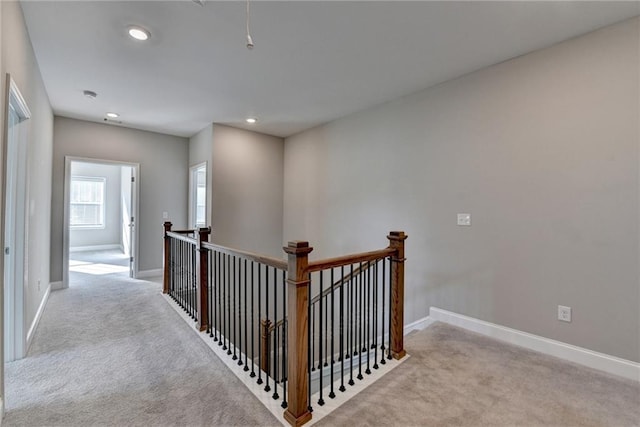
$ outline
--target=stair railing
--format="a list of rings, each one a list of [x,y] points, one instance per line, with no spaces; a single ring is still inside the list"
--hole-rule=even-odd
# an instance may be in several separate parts
[[[341,392],[358,380],[371,373],[390,358],[401,359],[405,354],[403,339],[404,293],[404,232],[390,232],[388,247],[375,251],[310,262],[308,258],[313,249],[308,242],[293,241],[283,248],[287,255],[286,261],[225,247],[208,242],[210,228],[172,232],[170,221],[164,225],[164,269],[163,292],[169,294],[197,323],[198,329],[207,333],[240,366],[276,400],[281,400],[284,418],[292,425],[299,426],[311,420],[313,408],[311,386],[313,372],[319,384],[317,405],[324,405],[325,388],[329,387],[328,398],[337,398],[336,389]]]

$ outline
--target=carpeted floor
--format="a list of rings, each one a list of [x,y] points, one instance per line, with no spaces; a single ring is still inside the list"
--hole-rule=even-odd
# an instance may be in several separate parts
[[[347,425],[452,426],[640,426],[640,384],[517,347],[442,323],[435,323],[428,328],[407,337],[405,344],[411,358],[357,396],[318,423],[323,426]]]
[[[27,358],[6,364],[6,415],[2,426],[73,426],[106,425],[118,426],[213,425],[279,425],[277,421],[227,369],[160,295],[160,284],[129,279],[120,275],[95,275],[71,273],[72,286],[68,290],[52,292]]]
[[[128,279],[119,275],[94,275],[71,273],[72,283],[79,283],[67,290],[52,293],[27,358],[6,365],[6,426],[79,426],[98,425],[121,426],[221,426],[276,425],[280,424],[227,369],[161,297],[159,284]],[[427,329],[410,335],[405,342],[411,358],[321,421],[318,425],[427,426],[640,426],[640,384],[608,375],[509,345],[438,322]]]

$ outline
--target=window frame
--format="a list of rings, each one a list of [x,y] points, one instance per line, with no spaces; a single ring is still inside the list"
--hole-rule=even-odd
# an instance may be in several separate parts
[[[69,225],[70,229],[83,230],[90,230],[92,229],[97,230],[106,228],[106,211],[107,177],[93,176],[73,175],[70,182],[69,207]],[[102,202],[74,202],[73,199],[74,194],[73,189],[73,185],[74,181],[96,182],[102,184]],[[98,205],[100,208],[100,218],[103,222],[100,224],[73,224],[73,205]]]

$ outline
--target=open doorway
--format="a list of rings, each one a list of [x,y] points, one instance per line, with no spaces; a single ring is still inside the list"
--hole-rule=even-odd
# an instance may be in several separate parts
[[[137,270],[137,187],[138,165],[101,160],[72,158],[67,157],[65,171],[65,228],[64,239],[65,261],[63,283],[66,288],[75,281],[90,282],[91,277],[107,275],[116,275],[135,278]]]

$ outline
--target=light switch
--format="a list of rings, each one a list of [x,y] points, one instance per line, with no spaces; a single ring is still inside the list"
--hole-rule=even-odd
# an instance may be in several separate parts
[[[471,214],[467,213],[458,213],[457,216],[457,225],[462,226],[470,226],[471,224]]]

